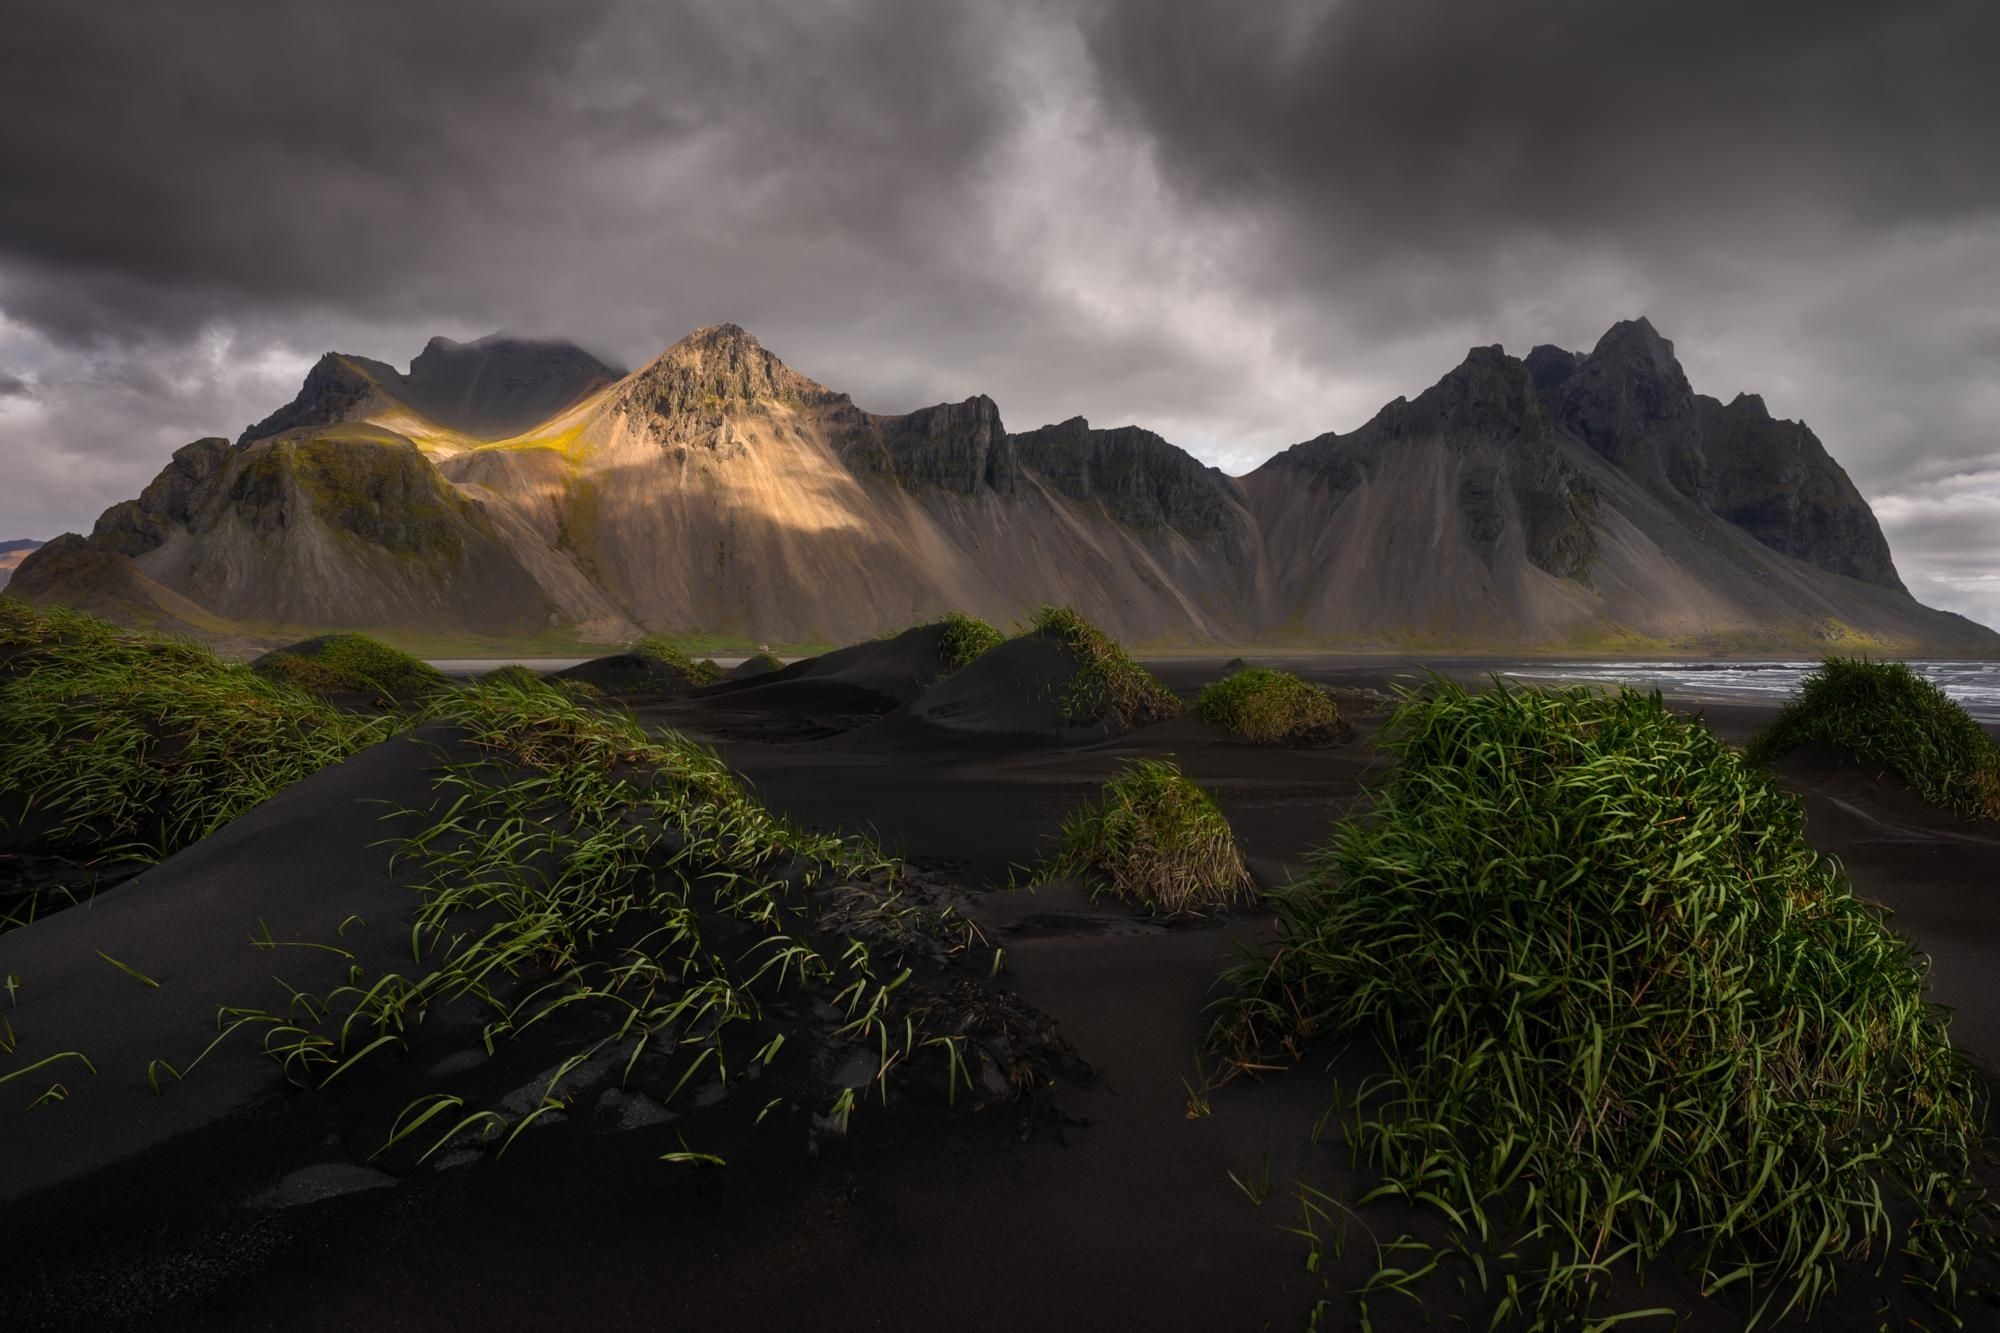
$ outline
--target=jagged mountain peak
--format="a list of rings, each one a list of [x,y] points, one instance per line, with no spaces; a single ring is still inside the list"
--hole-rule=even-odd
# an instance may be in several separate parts
[[[467,343],[434,336],[391,389],[421,415],[445,427],[485,439],[503,438],[525,432],[595,391],[624,377],[624,370],[606,362],[569,340],[524,338],[498,331]]]
[[[1373,434],[1393,438],[1419,435],[1493,433],[1508,435],[1539,432],[1546,427],[1533,378],[1522,361],[1507,354],[1502,346],[1495,344],[1470,348],[1460,363],[1413,399],[1398,398],[1386,406],[1355,434]],[[1324,435],[1320,441],[1344,438]]]
[[[665,349],[648,368],[663,365],[745,365],[789,370],[779,358],[768,350],[754,334],[731,321],[695,329]]]
[[[1673,355],[1673,344],[1660,333],[1647,316],[1641,314],[1632,318],[1614,322],[1600,338],[1594,351],[1600,353],[1609,347],[1639,347],[1664,352],[1668,357]]]
[[[1614,324],[1570,373],[1542,390],[1554,414],[1602,456],[1636,475],[1665,479],[1684,495],[1696,496],[1701,461],[1693,390],[1668,341],[1643,317]]]
[[[690,416],[712,419],[724,412],[763,404],[824,405],[846,402],[846,396],[827,389],[788,367],[753,335],[733,322],[701,327],[676,342],[628,379],[618,401],[627,411],[645,414],[662,423]]]
[[[1573,375],[1585,359],[1584,354],[1549,344],[1538,344],[1531,349],[1524,361],[1538,391],[1546,393],[1554,389]]]
[[[1691,393],[1685,374],[1675,355],[1674,344],[1659,333],[1644,315],[1615,323],[1600,338],[1578,369],[1629,378],[1640,377],[1653,378],[1684,393]]]
[[[422,366],[447,363],[455,359],[474,358],[483,360],[548,361],[576,361],[588,363],[615,378],[622,377],[625,371],[595,355],[570,339],[527,337],[500,330],[463,342],[444,335],[433,335],[410,364],[409,375],[416,376]]]
[[[323,424],[354,418],[384,403],[377,377],[379,371],[394,376],[392,368],[329,350],[314,363],[293,400],[244,430],[236,442],[241,446],[301,426]]]
[[[502,439],[526,431],[623,376],[624,372],[569,341],[527,339],[496,333],[464,344],[442,336],[432,337],[403,373],[383,362],[345,353],[327,352],[313,365],[295,399],[247,429],[237,441],[244,444],[295,429],[391,415],[413,415],[447,432],[479,439]]]
[[[761,350],[762,346],[756,336],[731,320],[699,327],[687,334],[676,346],[687,345],[717,346],[726,345],[741,345]]]

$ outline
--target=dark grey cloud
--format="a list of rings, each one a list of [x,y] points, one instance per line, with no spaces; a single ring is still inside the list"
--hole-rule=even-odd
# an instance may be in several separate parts
[[[671,226],[706,205],[719,225],[765,190],[765,219],[790,214],[790,229],[896,236],[910,195],[896,187],[926,174],[938,190],[974,162],[1001,113],[955,14],[916,0],[862,7],[465,0],[432,3],[199,0],[168,6],[29,0],[0,46],[0,173],[33,186],[0,196],[0,233],[13,271],[5,292],[10,311],[68,339],[189,330],[238,308],[297,303],[382,314],[472,317],[519,307],[518,292],[570,277],[578,259],[605,245],[616,259],[653,225]],[[641,292],[661,274],[621,274]],[[729,226],[717,225],[713,244],[730,245]]]
[[[1199,0],[1175,6],[1172,22],[1146,0],[1115,0],[1087,28],[1109,108],[1153,139],[1170,178],[1209,204],[1272,216],[1290,243],[1272,271],[1328,279],[1375,260],[1419,257],[1455,270],[1478,267],[1507,242],[1547,237],[1726,272],[1740,248],[1756,253],[1844,229],[1880,229],[1989,215],[2000,201],[1989,128],[2000,121],[2000,85],[1989,58],[2000,45],[2000,9],[1983,0],[1670,0],[1540,0],[1527,4],[1468,5],[1456,0],[1237,3]]]
[[[25,397],[31,393],[33,388],[29,381],[19,376],[0,372],[0,397],[19,396]]]
[[[1938,600],[2000,620],[2000,533],[1953,509],[1969,478],[2000,476],[2000,178],[1989,136],[2000,119],[2000,8],[1987,1],[1540,0],[1504,5],[1442,0],[1080,0],[577,0],[113,3],[109,0],[19,0],[0,48],[0,371],[35,392],[0,396],[0,450],[10,466],[0,533],[73,528],[143,483],[174,444],[263,416],[329,346],[402,363],[432,334],[563,333],[636,365],[696,324],[743,322],[795,366],[882,411],[989,391],[1017,426],[1073,414],[1147,423],[1232,470],[1429,384],[1474,343],[1588,345],[1612,320],[1643,311],[1676,341],[1697,387],[1724,396],[1747,389],[1813,426],[1882,510],[1907,575]]]

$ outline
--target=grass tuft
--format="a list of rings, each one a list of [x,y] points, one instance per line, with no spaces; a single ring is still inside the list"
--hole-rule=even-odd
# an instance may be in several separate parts
[[[393,700],[415,700],[442,686],[445,678],[425,661],[359,633],[337,633],[317,637],[267,654],[251,665],[259,675],[317,693],[360,691],[376,693]]]
[[[1991,1245],[1993,1211],[1970,1177],[1986,1114],[1984,1087],[1949,1042],[1946,1013],[1926,1000],[1925,963],[1804,839],[1800,804],[1700,724],[1673,716],[1654,694],[1499,689],[1475,694],[1444,682],[1403,702],[1378,742],[1398,761],[1367,815],[1341,824],[1301,881],[1273,895],[1281,932],[1270,954],[1234,969],[1212,1038],[1231,1071],[1299,1057],[1316,1038],[1366,1033],[1382,1048],[1389,1073],[1363,1097],[1353,1133],[1384,1178],[1371,1196],[1433,1206],[1462,1251],[1506,1274],[1493,1324],[1587,1322],[1611,1259],[1642,1266],[1669,1250],[1695,1267],[1706,1288],[1742,1281],[1759,1316],[1816,1307],[1851,1262],[1897,1257],[1946,1304],[1970,1255]]]
[[[192,642],[126,631],[82,613],[0,598],[0,789],[18,800],[17,817],[42,822],[41,842],[71,850],[87,861],[156,860],[194,842],[296,781],[386,737],[397,724],[392,718],[356,718],[291,685],[267,679]]]
[[[1003,642],[1004,638],[999,631],[986,621],[962,612],[952,611],[942,617],[941,653],[946,674],[958,671],[992,648]]]
[[[710,660],[695,660],[684,645],[671,637],[663,635],[648,635],[631,644],[627,651],[653,660],[667,666],[696,687],[704,687],[721,682],[724,673]]]
[[[1959,704],[1904,664],[1829,657],[1802,682],[1799,694],[1748,744],[1747,756],[1762,765],[1803,744],[1818,742],[1880,765],[1905,781],[1928,801],[1974,819],[2000,820],[2000,747]]]
[[[1169,916],[1199,915],[1254,901],[1256,894],[1230,826],[1213,797],[1167,761],[1140,761],[1105,783],[1100,800],[1086,803],[1063,822],[1057,854],[1041,869],[1045,878],[1072,876],[1090,882],[1097,891]]]
[[[1029,630],[1058,640],[1077,658],[1080,666],[1062,701],[1065,715],[1071,723],[1083,724],[1107,720],[1126,730],[1178,717],[1182,700],[1147,670],[1132,661],[1117,643],[1071,608],[1044,605],[1032,617]]]
[[[448,1089],[432,1089],[404,1106],[379,1150],[425,1158],[470,1134],[500,1150],[564,1103],[570,1073],[615,1062],[621,1079],[666,1103],[765,1070],[798,1037],[862,1045],[878,1056],[873,1086],[885,1092],[890,1072],[919,1060],[964,1083],[965,1028],[941,992],[910,979],[921,952],[970,948],[976,934],[950,913],[905,900],[896,863],[865,840],[807,832],[770,813],[709,750],[669,730],[651,734],[627,711],[588,704],[553,680],[498,673],[435,698],[425,720],[451,736],[431,807],[399,813],[427,825],[398,840],[397,860],[413,865],[416,902],[409,969],[368,977],[355,968],[346,984],[280,1012],[232,1007],[232,1024],[262,1028],[265,1050],[295,1082],[323,1088],[359,1063],[392,1058],[445,1006],[467,1001],[484,1020],[473,1037],[487,1048],[539,1028],[567,1049],[535,1109],[476,1108]],[[802,1095],[824,1087],[801,1054],[787,1076]],[[827,1114],[844,1118],[863,1090],[844,1084]]]
[[[469,688],[503,685],[518,689],[531,689],[546,683],[552,685],[541,673],[519,663],[506,663],[478,676]]]
[[[1328,744],[1342,737],[1344,726],[1338,707],[1329,692],[1292,674],[1262,667],[1246,667],[1204,688],[1196,703],[1202,720],[1255,741],[1294,744]]]

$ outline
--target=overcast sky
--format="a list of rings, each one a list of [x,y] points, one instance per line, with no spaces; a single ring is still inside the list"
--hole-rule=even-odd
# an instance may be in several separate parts
[[[314,357],[332,348],[405,364],[431,334],[557,333],[635,365],[700,324],[738,321],[797,369],[881,412],[989,392],[1016,430],[1073,415],[1147,425],[1232,473],[1432,383],[1475,344],[1588,346],[1613,321],[1644,312],[1675,343],[1697,390],[1761,392],[1777,415],[1806,419],[1874,504],[1914,593],[2000,625],[2000,5],[1990,0],[1398,0],[1022,3],[585,0],[177,0],[172,4],[12,0],[0,46],[0,538],[87,528],[104,505],[137,493],[181,442],[240,429],[289,398]]]

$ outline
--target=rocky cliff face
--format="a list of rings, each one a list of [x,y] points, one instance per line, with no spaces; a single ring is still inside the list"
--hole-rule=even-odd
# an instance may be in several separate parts
[[[1530,563],[1553,576],[1585,581],[1595,549],[1596,494],[1586,475],[1558,444],[1558,434],[1528,366],[1493,346],[1473,349],[1461,365],[1413,401],[1397,400],[1355,432],[1322,436],[1278,455],[1261,470],[1283,480],[1264,490],[1277,501],[1287,489],[1303,489],[1315,506],[1336,511],[1348,496],[1410,450],[1439,450],[1443,489],[1434,493],[1436,540],[1462,543],[1489,561],[1511,533]]]
[[[1772,549],[1818,567],[1887,588],[1904,589],[1878,521],[1849,478],[1804,423],[1774,420],[1758,395],[1740,395],[1728,405],[1697,395],[1704,467],[1697,494],[1707,507]]]
[[[1084,418],[1076,418],[1010,437],[1011,451],[1017,467],[1044,477],[1057,492],[1076,501],[1099,504],[1114,521],[1139,531],[1170,529],[1194,538],[1206,538],[1230,525],[1233,490],[1228,480],[1219,470],[1205,466],[1152,432],[1133,426],[1094,430]]]
[[[16,592],[36,600],[72,602],[117,618],[196,632],[315,625],[424,628],[530,636],[564,620],[542,587],[508,548],[492,518],[450,484],[409,439],[363,424],[345,423],[326,427],[299,427],[242,447],[209,438],[183,447],[142,496],[107,509],[88,540],[70,535],[41,552]]]
[[[997,405],[983,394],[959,403],[939,404],[896,417],[840,412],[830,418],[837,450],[857,474],[892,478],[901,486],[915,490],[933,489],[968,496],[986,491],[1011,495],[1019,483],[1019,473]]]
[[[883,476],[914,492],[934,490],[965,496],[1013,496],[1036,481],[1060,496],[1101,510],[1116,522],[1141,533],[1169,529],[1194,538],[1219,531],[1230,522],[1233,489],[1229,479],[1153,433],[1137,427],[1094,429],[1082,417],[1020,433],[1007,433],[994,400],[982,395],[959,403],[936,405],[901,416],[835,415],[840,453],[857,474]]]
[[[138,499],[116,503],[98,518],[91,540],[128,558],[137,558],[161,546],[176,529],[194,526],[198,508],[212,495],[212,483],[226,465],[231,453],[228,441],[213,436],[187,444],[176,451],[167,467],[145,489]]]
[[[1878,522],[1848,477],[1803,424],[1773,421],[1760,398],[1744,395],[1726,406],[1691,389],[1671,346],[1644,318],[1614,325],[1587,356],[1540,346],[1530,354],[1528,368],[1550,413],[1565,428],[1661,498],[1687,500],[1742,530],[1769,548],[1822,569],[1897,590],[1903,589]]]
[[[387,406],[389,399],[380,386],[382,380],[392,380],[396,372],[384,364],[331,352],[324,354],[307,375],[299,394],[289,403],[248,428],[237,438],[239,446],[294,429],[365,419],[371,412]]]
[[[1484,649],[1559,646],[1697,650],[2000,653],[2000,636],[1909,599],[1867,505],[1810,432],[1745,397],[1725,405],[1694,393],[1666,340],[1641,319],[1616,326],[1587,354],[1537,346],[1524,360],[1482,347],[1423,394],[1390,404],[1358,430],[1311,439],[1232,480],[1140,427],[1094,428],[1081,418],[1012,434],[989,397],[882,416],[799,374],[733,324],[698,330],[638,371],[571,402],[569,389],[609,370],[580,352],[433,341],[405,375],[361,358],[330,356],[314,368],[298,398],[234,446],[215,438],[185,446],[140,497],[108,509],[89,539],[68,537],[26,560],[16,586],[39,600],[76,601],[209,633],[228,625],[524,635],[552,628],[613,642],[647,629],[730,631],[761,639],[846,640],[958,608],[1009,624],[1043,601],[1073,602],[1121,637],[1149,641]],[[495,441],[467,433],[503,431],[546,409],[547,419]]]

